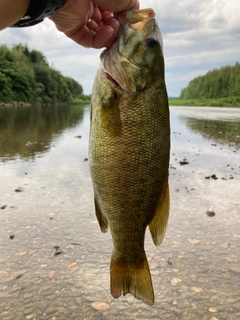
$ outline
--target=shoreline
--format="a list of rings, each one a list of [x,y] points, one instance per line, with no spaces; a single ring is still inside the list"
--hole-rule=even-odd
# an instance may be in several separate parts
[[[214,107],[235,108],[240,108],[240,102],[234,103],[228,102],[230,101],[226,101],[215,99],[211,99],[197,100],[191,99],[187,100],[183,100],[176,98],[173,99],[169,99],[169,106],[186,106],[207,107]],[[30,107],[49,106],[53,105],[60,106],[65,106],[79,104],[90,104],[91,100],[78,100],[80,101],[66,102],[60,102],[48,103],[36,102],[28,103],[15,101],[11,102],[0,102],[0,108],[17,107]]]
[[[204,99],[191,99],[169,98],[169,105],[174,106],[196,106],[209,107],[213,107],[240,108],[240,97],[226,97],[228,98]]]
[[[19,107],[35,107],[44,106],[44,107],[56,105],[54,106],[65,106],[77,104],[83,104],[90,103],[90,101],[77,101],[79,102],[74,102],[70,103],[64,102],[46,103],[36,102],[31,103],[15,102],[10,102],[6,103],[4,102],[0,102],[0,108],[4,108]]]

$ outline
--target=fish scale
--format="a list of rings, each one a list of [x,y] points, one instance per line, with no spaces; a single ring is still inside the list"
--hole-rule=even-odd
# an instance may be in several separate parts
[[[111,278],[111,292],[114,298],[130,293],[151,306],[154,302],[154,296],[150,272],[144,248],[145,229],[148,225],[154,242],[157,246],[162,242],[166,229],[169,211],[168,171],[169,161],[170,139],[169,111],[167,93],[164,78],[164,64],[160,32],[158,28],[151,9],[131,10],[118,16],[121,26],[118,38],[113,47],[101,53],[101,64],[96,75],[92,93],[91,110],[91,125],[89,147],[89,162],[94,192],[96,215],[102,231],[106,232],[109,226],[113,242],[113,247],[110,270]],[[148,48],[146,39],[150,36],[156,39],[156,48]],[[136,46],[142,51],[137,54],[134,62],[134,50]],[[142,52],[142,65],[140,57]],[[135,21],[136,27],[131,21]]]

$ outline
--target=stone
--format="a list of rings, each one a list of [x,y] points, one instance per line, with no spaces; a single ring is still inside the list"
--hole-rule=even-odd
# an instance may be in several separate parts
[[[96,310],[101,311],[103,311],[107,310],[111,307],[106,303],[98,301],[94,302],[90,305]]]
[[[76,301],[80,307],[81,305],[82,307],[82,299],[78,297],[76,300]]]
[[[55,273],[55,271],[50,271],[49,274],[49,278],[52,279],[54,277]]]
[[[209,309],[208,310],[213,313],[216,313],[217,311],[217,309],[213,307],[209,307]]]
[[[190,290],[195,292],[199,293],[203,292],[203,289],[199,287],[191,287]]]
[[[171,281],[170,280],[172,286],[177,286],[178,285],[183,281],[179,278],[172,278]]]
[[[240,264],[236,264],[232,263],[233,264],[228,265],[228,269],[233,272],[239,274],[240,274]]]
[[[25,319],[28,320],[32,319],[36,317],[36,313],[32,313],[32,314],[26,316]]]
[[[33,312],[33,308],[31,307],[26,308],[24,310],[24,314],[27,315],[31,314]]]
[[[192,244],[196,244],[200,243],[200,240],[196,239],[188,239],[188,241]]]
[[[211,217],[215,216],[215,213],[213,209],[211,208],[209,208],[206,212],[207,216]]]
[[[62,313],[66,311],[66,308],[64,307],[56,307],[57,311],[57,312]]]
[[[73,262],[75,263],[70,263],[72,264],[68,265],[68,269],[76,268],[77,266],[77,262]]]
[[[21,320],[25,318],[24,314],[20,311],[18,311],[14,316],[14,320]]]
[[[226,312],[220,312],[219,314],[222,319],[227,319],[228,317],[228,313]]]
[[[15,192],[23,192],[24,190],[25,189],[21,187],[17,187],[19,188],[15,189]]]

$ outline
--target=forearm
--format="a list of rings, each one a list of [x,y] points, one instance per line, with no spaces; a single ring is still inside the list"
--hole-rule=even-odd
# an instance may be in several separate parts
[[[23,17],[27,11],[29,6],[30,0],[17,0],[13,2],[9,0],[0,0],[0,30],[1,30],[12,25]]]

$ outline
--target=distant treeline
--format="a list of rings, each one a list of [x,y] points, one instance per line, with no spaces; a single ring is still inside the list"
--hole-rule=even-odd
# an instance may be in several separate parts
[[[240,98],[240,65],[238,62],[233,66],[226,66],[219,69],[215,69],[209,72],[205,75],[197,77],[190,82],[187,87],[182,90],[180,95],[180,99],[207,99],[220,98],[235,97],[237,102]]]
[[[36,50],[29,50],[27,45],[18,44],[11,49],[4,45],[0,45],[0,102],[9,103],[9,102],[38,103],[69,103],[80,100],[83,100],[87,97],[83,95],[82,86],[72,78],[63,76],[59,71],[49,66],[44,55],[40,52]]]

